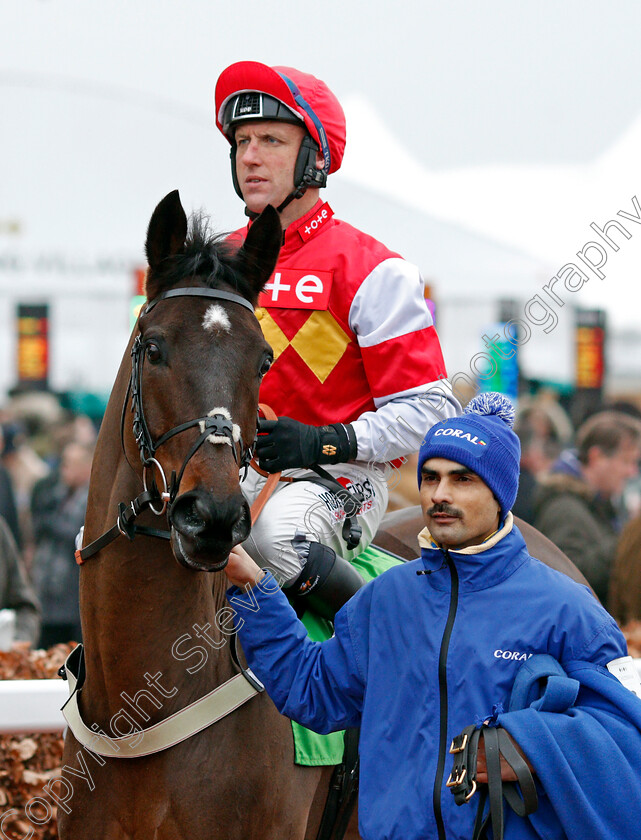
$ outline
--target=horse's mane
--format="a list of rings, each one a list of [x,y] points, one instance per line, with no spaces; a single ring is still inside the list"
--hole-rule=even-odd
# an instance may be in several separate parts
[[[179,284],[187,277],[198,277],[212,288],[217,288],[222,284],[229,286],[245,298],[252,300],[256,293],[251,285],[239,271],[234,258],[242,242],[239,238],[232,236],[225,232],[212,232],[209,217],[200,210],[190,215],[188,232],[182,252],[167,259],[155,278],[164,286],[169,287]]]

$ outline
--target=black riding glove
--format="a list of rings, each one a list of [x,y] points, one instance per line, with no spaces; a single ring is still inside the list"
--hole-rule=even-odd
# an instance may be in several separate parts
[[[271,473],[287,469],[309,467],[316,464],[333,464],[345,462],[356,457],[357,449],[356,438],[351,424],[335,424],[318,427],[304,424],[283,415],[276,422],[260,418],[256,450],[260,468]]]

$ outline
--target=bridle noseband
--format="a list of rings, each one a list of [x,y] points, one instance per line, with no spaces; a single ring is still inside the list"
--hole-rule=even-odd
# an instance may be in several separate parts
[[[256,435],[250,446],[244,446],[240,429],[233,421],[226,409],[213,409],[208,415],[194,419],[173,427],[154,441],[145,418],[142,391],[142,377],[145,347],[142,336],[138,334],[134,340],[131,351],[132,370],[123,405],[121,424],[121,435],[124,449],[124,426],[126,407],[130,397],[133,416],[133,433],[142,463],[143,493],[126,505],[120,502],[117,522],[112,528],[86,547],[76,551],[76,560],[79,565],[122,534],[132,540],[137,533],[169,539],[171,533],[135,525],[135,518],[146,509],[157,515],[163,515],[178,495],[181,480],[191,459],[206,441],[230,445],[234,458],[240,470],[244,469],[246,473],[253,456]],[[157,450],[170,439],[184,431],[198,426],[200,432],[184,459],[178,474],[174,470],[168,483],[163,466],[156,457]],[[206,297],[232,302],[245,307],[254,314],[254,306],[246,299],[232,292],[200,287],[186,287],[165,291],[144,306],[139,317],[147,314],[163,299],[188,296]],[[157,488],[156,472],[161,480],[162,489]]]

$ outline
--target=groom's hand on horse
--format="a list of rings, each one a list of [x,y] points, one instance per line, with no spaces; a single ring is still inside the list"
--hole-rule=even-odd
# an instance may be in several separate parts
[[[231,584],[243,589],[248,584],[252,586],[265,576],[266,572],[260,568],[245,550],[239,544],[232,549],[230,553],[228,562],[224,570]]]
[[[291,418],[284,416],[275,421],[260,419],[256,450],[260,468],[272,474],[287,469],[309,467],[316,464],[332,464],[343,463],[356,457],[357,449],[356,439],[351,425],[338,423],[319,427],[301,423]]]

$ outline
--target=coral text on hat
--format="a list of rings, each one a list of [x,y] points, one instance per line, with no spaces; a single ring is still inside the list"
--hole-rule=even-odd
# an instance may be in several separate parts
[[[446,436],[451,436],[465,440],[466,440],[475,445],[487,446],[486,442],[480,439],[476,436],[472,436],[468,433],[456,428],[446,427],[448,428],[440,428],[435,432],[434,437],[441,435]]]

